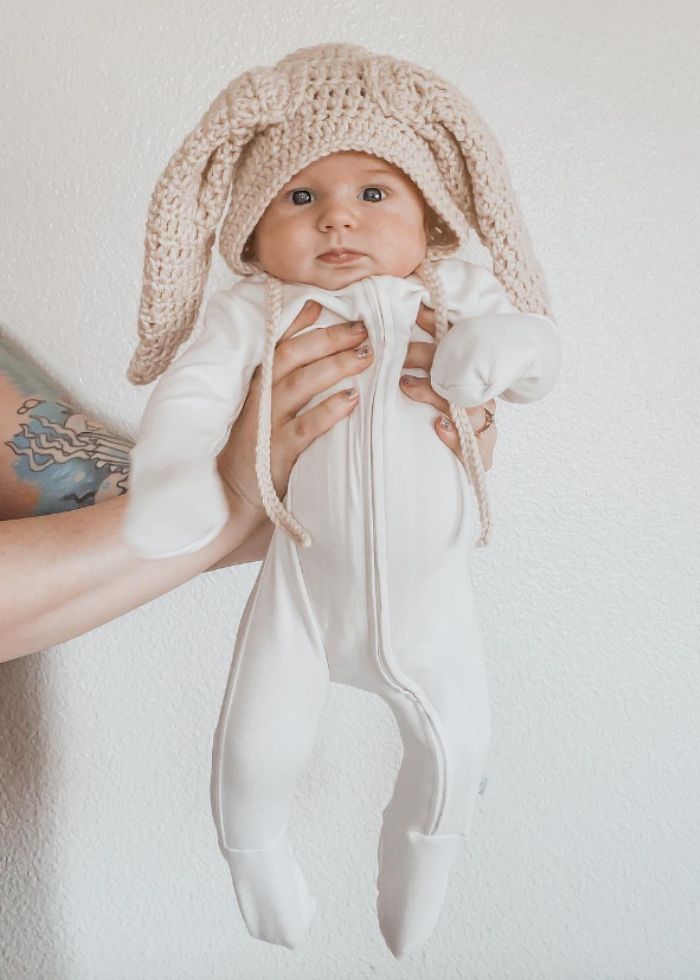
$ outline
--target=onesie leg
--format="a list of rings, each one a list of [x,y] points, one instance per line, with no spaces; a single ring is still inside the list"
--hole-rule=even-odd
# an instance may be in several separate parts
[[[310,760],[329,680],[328,667],[298,568],[295,546],[277,531],[245,609],[238,632],[231,669],[213,746],[212,801],[220,848],[229,866],[240,911],[252,937],[294,949],[304,937],[317,906],[288,842],[287,831],[292,795]]]
[[[422,644],[419,626],[410,634],[410,641],[395,647],[395,661],[418,697],[412,699],[399,690],[387,691],[387,698],[398,724],[405,751],[392,797],[385,810],[380,840],[377,907],[380,929],[391,952],[398,957],[421,946],[432,933],[440,916],[453,863],[468,838],[478,795],[487,763],[490,741],[490,716],[486,677],[479,632],[474,621],[469,619],[471,604],[464,601],[461,614],[452,609],[434,614],[424,621],[433,624],[434,640],[451,641],[445,646]],[[443,622],[443,630],[461,628],[461,637],[440,632],[436,622]]]

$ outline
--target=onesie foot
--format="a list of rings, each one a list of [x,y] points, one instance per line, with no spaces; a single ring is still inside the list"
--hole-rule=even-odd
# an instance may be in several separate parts
[[[377,910],[380,930],[388,947],[394,956],[398,958],[422,946],[434,931],[444,901],[451,868],[458,853],[466,838],[462,835],[427,836],[415,831],[399,831],[383,832],[380,838]]]
[[[306,933],[316,911],[317,903],[310,891],[302,871],[290,850],[285,829],[277,842],[269,849],[247,850],[235,850],[225,849],[224,853],[230,870],[239,907],[247,929],[251,936],[260,940],[293,949],[297,947]]]

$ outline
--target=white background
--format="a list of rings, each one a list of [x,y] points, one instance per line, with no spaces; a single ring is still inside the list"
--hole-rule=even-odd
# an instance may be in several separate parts
[[[562,379],[546,400],[527,406],[498,403],[499,440],[490,482],[496,524],[493,545],[474,556],[474,571],[486,642],[495,731],[489,777],[467,850],[458,859],[437,931],[421,952],[397,963],[380,938],[374,909],[377,834],[402,751],[393,719],[379,698],[332,685],[312,765],[298,789],[292,836],[320,909],[303,946],[292,952],[248,937],[217,845],[209,804],[210,752],[237,623],[258,566],[215,572],[60,648],[5,665],[0,672],[0,974],[4,980],[351,980],[405,978],[448,980],[696,980],[700,975],[698,654],[700,631],[696,594],[700,569],[698,231],[700,14],[694,0],[579,2],[350,2],[324,10],[311,0],[247,4],[218,0],[25,2],[2,0],[0,34],[0,260],[2,329],[64,386],[76,406],[132,435],[149,391],[130,387],[124,375],[135,340],[146,212],[153,185],[171,155],[231,77],[307,45],[340,39],[419,62],[463,88],[501,143],[548,284],[563,338]],[[233,280],[218,254],[207,293]]]

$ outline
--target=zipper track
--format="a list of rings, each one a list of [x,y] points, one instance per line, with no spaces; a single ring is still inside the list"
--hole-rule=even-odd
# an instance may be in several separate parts
[[[443,743],[433,718],[417,694],[400,683],[392,670],[385,653],[385,645],[390,646],[387,636],[389,628],[386,622],[388,611],[381,615],[384,583],[379,552],[380,543],[377,539],[377,525],[372,512],[372,532],[371,536],[376,600],[377,650],[379,666],[382,674],[389,684],[415,702],[427,724],[433,742],[438,774],[438,790],[434,816],[427,832],[430,837],[436,833],[444,810],[446,794],[446,760]],[[383,432],[375,441],[375,430],[380,428],[384,403],[383,396],[378,410],[377,392],[386,372],[386,322],[382,314],[376,288],[370,277],[362,281],[367,297],[383,327],[384,355],[375,376],[371,392],[370,411],[370,440],[369,467],[373,509],[380,505],[379,497],[381,493],[381,507],[386,508],[383,486],[379,488],[375,460],[381,451],[383,460]]]

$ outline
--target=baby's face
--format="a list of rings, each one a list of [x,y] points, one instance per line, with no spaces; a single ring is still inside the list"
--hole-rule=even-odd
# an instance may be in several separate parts
[[[361,152],[345,151],[331,154],[313,163],[295,175],[272,201],[255,228],[253,246],[256,257],[267,273],[285,281],[308,283],[331,291],[368,276],[386,274],[401,277],[411,274],[425,257],[427,242],[425,202],[416,186],[401,170],[380,158]],[[357,254],[343,254],[333,262],[323,254],[344,248]]]

